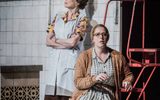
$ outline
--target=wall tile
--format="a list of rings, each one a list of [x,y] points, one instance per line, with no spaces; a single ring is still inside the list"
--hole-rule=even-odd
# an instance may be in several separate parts
[[[0,21],[0,30],[2,31],[6,31],[7,29],[7,21],[8,20],[4,19]]]
[[[7,19],[6,22],[6,31],[12,32],[11,31],[13,30],[13,19]]]
[[[0,17],[1,19],[5,19],[7,17],[7,13],[6,12],[8,7],[3,6],[1,7],[0,8],[0,14],[1,12]],[[3,3],[3,2],[2,1],[2,3]]]
[[[6,56],[12,56],[13,51],[12,53],[13,49],[13,48],[11,44],[6,44],[6,49],[5,50],[6,54],[5,52]]]
[[[5,56],[0,56],[0,65],[6,65],[6,62],[7,60]],[[2,82],[2,81],[1,80],[1,82]]]
[[[14,17],[13,22],[13,33],[15,31],[19,31],[19,26],[20,20],[19,19],[15,19]]]
[[[32,45],[30,44],[25,46],[26,50],[26,54],[25,52],[26,55],[24,55],[30,57],[32,54]]]
[[[7,14],[6,12],[7,16],[6,14],[7,17],[5,18],[13,18],[13,7],[12,6],[8,6],[7,9]]]

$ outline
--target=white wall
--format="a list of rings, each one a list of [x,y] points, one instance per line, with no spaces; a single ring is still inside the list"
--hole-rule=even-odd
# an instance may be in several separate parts
[[[45,61],[47,57],[47,48],[45,45],[45,40],[46,32],[49,16],[49,0],[30,0],[22,1],[20,0],[3,2],[3,0],[1,0],[0,5],[0,65],[43,65],[44,70],[40,72],[40,100],[43,100],[45,83],[44,84]],[[106,26],[108,27],[110,34],[110,39],[108,45],[109,46],[117,50],[120,50],[120,5],[118,2],[118,11],[116,8],[116,2],[114,1],[109,4],[108,14],[106,22]],[[103,23],[106,4],[108,0],[90,0],[89,4],[86,8],[87,15],[89,16],[91,21],[91,25],[93,26],[97,23]],[[66,10],[63,5],[63,0],[51,0],[51,11],[52,19],[56,12],[60,12]],[[90,46],[90,44],[86,42],[85,47]],[[117,20],[117,24],[115,24],[115,20]],[[116,15],[118,12],[118,16]]]
[[[46,33],[45,31],[47,28],[48,4],[47,0],[35,0],[29,1],[31,0],[21,1],[16,1],[18,0],[14,1],[0,2],[0,64],[3,65],[32,65],[43,64],[45,60],[46,55],[45,53],[46,49],[45,42],[45,37]]]
[[[18,0],[5,0],[1,0],[0,3],[0,66],[4,66],[27,65],[43,65],[45,62],[47,49],[45,45],[45,41],[46,31],[48,23],[48,0]],[[26,81],[37,84],[37,79],[33,80],[31,79]],[[14,79],[9,81],[14,81],[14,83],[16,83]],[[4,84],[5,81],[3,81],[1,77],[1,82],[2,80]],[[1,73],[0,76],[1,76],[3,75]]]

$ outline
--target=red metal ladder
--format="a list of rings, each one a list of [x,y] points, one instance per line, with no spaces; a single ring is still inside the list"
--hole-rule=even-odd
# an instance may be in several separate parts
[[[157,49],[155,48],[130,48],[129,51],[129,56],[133,59],[132,55],[133,53],[137,54],[135,53],[140,53],[142,54],[142,58],[141,56],[142,60],[141,61],[135,60],[129,60],[129,63],[130,67],[138,68],[142,68],[141,69],[133,85],[133,92],[138,92],[140,93],[137,99],[137,100],[141,100],[140,99],[143,93],[143,100],[145,100],[146,96],[145,98],[145,91],[146,87],[148,84],[157,66],[158,66],[157,61]],[[150,75],[148,76],[146,81],[143,80],[142,85],[144,85],[140,88],[136,88],[136,86],[138,82],[144,73],[146,68],[148,67],[153,67],[152,71],[150,73],[146,73]],[[132,91],[130,91],[126,99],[126,100],[130,100],[129,99],[132,93]]]
[[[131,96],[132,92],[136,92],[140,93],[138,97],[138,100],[141,98],[141,97],[143,93],[143,100],[147,99],[146,98],[145,95],[145,91],[146,87],[152,76],[157,66],[160,66],[158,63],[157,65],[157,49],[155,48],[145,48],[145,36],[144,38],[145,34],[145,0],[109,0],[106,5],[106,10],[104,16],[104,20],[103,24],[105,25],[106,23],[107,13],[109,5],[111,1],[127,1],[134,2],[132,10],[132,14],[130,26],[128,41],[127,46],[127,52],[126,50],[127,57],[129,60],[129,65],[132,67],[140,67],[142,68],[138,75],[138,76],[135,81],[133,85],[133,87],[132,91],[129,92],[127,97],[126,100],[129,100],[130,96]],[[138,1],[143,3],[143,13],[142,17],[143,15],[142,24],[142,47],[140,48],[130,48],[130,41],[132,30],[133,22],[134,18],[135,6],[137,2]],[[147,67],[153,67],[152,71],[151,72],[148,77],[146,82],[143,82],[143,86],[140,88],[136,88],[136,86],[141,76],[143,75],[144,71]],[[140,61],[133,59],[132,54],[134,53],[142,53],[143,56],[148,55],[151,53],[153,54],[153,59],[154,59],[152,63],[151,64],[150,59],[141,57],[141,61]],[[121,92],[127,92],[123,89],[121,89]]]

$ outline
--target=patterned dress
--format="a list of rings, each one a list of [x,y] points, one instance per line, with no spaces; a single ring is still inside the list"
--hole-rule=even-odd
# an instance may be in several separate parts
[[[99,87],[95,86],[97,85],[94,86],[90,89],[83,95],[80,98],[80,100],[112,100],[116,99],[114,97],[114,89],[113,87],[115,86],[114,79],[114,70],[115,70],[112,64],[110,53],[108,53],[108,55],[106,56],[108,56],[104,64],[98,57],[97,57],[94,49],[93,48],[92,55],[92,60],[91,75],[97,75],[101,73],[104,73],[108,75],[106,76],[110,77],[106,80],[98,84],[108,85],[107,92],[105,91],[104,93],[104,90]]]

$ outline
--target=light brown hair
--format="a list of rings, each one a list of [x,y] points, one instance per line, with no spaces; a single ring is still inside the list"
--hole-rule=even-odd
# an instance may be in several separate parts
[[[93,40],[93,35],[95,31],[95,29],[99,27],[103,27],[104,28],[107,35],[107,42],[109,39],[109,32],[106,26],[102,24],[97,24],[97,25],[93,27],[90,34],[91,40]]]

